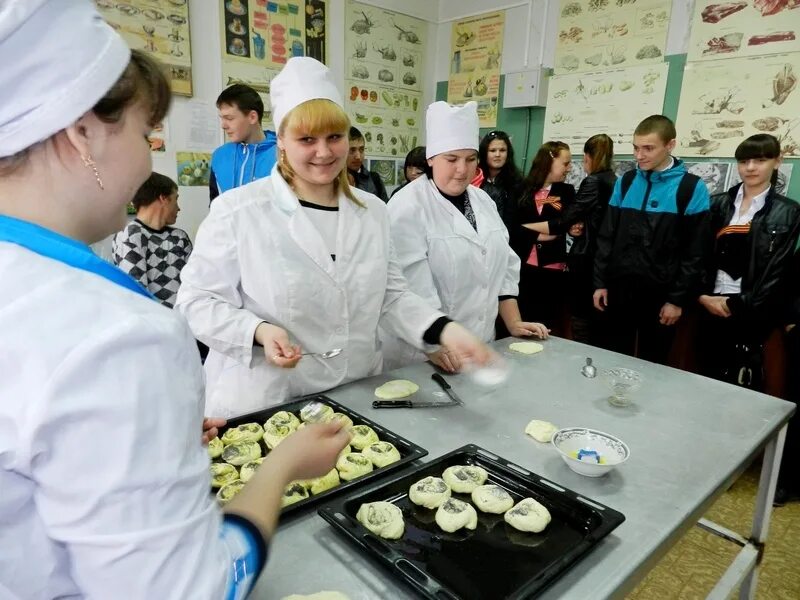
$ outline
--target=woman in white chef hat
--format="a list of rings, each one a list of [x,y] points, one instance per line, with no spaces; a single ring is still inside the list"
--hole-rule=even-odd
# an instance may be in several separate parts
[[[201,442],[203,380],[197,348],[182,316],[162,306],[131,277],[94,255],[88,246],[125,226],[125,206],[152,169],[147,133],[167,113],[171,91],[159,65],[127,45],[101,18],[89,0],[3,0],[0,9],[0,307],[0,598],[243,598],[250,590],[266,559],[266,540],[274,528],[285,483],[322,474],[328,471],[350,437],[336,425],[315,426],[313,432],[295,434],[270,453],[246,488],[227,505],[224,518],[210,495],[209,458]]]
[[[478,166],[479,122],[476,102],[454,107],[440,100],[428,106],[426,118],[426,152],[428,167],[426,174],[406,186],[394,196],[388,205],[391,222],[392,243],[410,288],[426,300],[431,307],[446,313],[463,324],[487,343],[494,338],[496,318],[499,314],[511,335],[546,338],[549,332],[543,324],[522,322],[517,302],[520,261],[508,244],[508,234],[493,201],[484,191],[470,184]],[[423,354],[388,332],[382,331],[387,367],[394,368],[426,358]],[[427,354],[430,360],[447,371],[456,372],[462,367],[459,357],[444,348]]]
[[[459,359],[484,363],[490,351],[474,336],[409,291],[391,250],[388,215],[384,203],[373,195],[350,187],[346,178],[349,121],[329,69],[312,58],[293,57],[271,84],[271,101],[278,134],[279,160],[269,177],[219,196],[199,229],[193,253],[184,270],[176,307],[186,316],[195,335],[211,348],[205,364],[207,376],[206,414],[224,417],[258,410],[296,396],[319,392],[382,371],[382,357],[378,335],[378,323],[413,347],[435,349],[440,342]],[[313,354],[341,348],[341,354],[327,360],[312,354],[301,358],[300,348]]]

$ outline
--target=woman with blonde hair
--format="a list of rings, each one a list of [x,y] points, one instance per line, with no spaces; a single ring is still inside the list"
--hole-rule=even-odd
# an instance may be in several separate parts
[[[194,252],[183,272],[177,307],[186,316],[195,336],[211,348],[207,361],[207,414],[224,417],[261,409],[296,396],[320,392],[380,372],[383,364],[377,323],[419,349],[436,350],[440,343],[465,361],[486,362],[490,353],[474,336],[410,292],[391,251],[387,206],[375,196],[349,186],[347,178],[348,131],[350,124],[329,69],[312,58],[293,57],[271,84],[271,97],[278,133],[279,161],[269,177],[219,196],[198,232]],[[325,359],[318,354],[334,349],[342,349],[336,357]],[[301,347],[312,354],[302,356]]]

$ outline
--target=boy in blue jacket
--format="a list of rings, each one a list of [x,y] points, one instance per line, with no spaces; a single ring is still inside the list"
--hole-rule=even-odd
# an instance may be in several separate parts
[[[697,177],[687,172],[683,162],[670,154],[677,143],[674,123],[664,115],[653,115],[643,120],[634,131],[633,144],[637,168],[617,180],[597,241],[594,272],[594,307],[607,314],[606,345],[609,349],[665,365],[675,335],[675,327],[685,307],[697,298],[703,271],[703,254],[708,225],[709,195],[705,184]]]
[[[275,133],[261,128],[264,107],[262,99],[254,89],[244,84],[235,84],[223,90],[216,102],[222,127],[230,141],[215,150],[212,156],[209,182],[210,200],[212,201],[220,194],[231,189],[247,184],[257,179],[269,176],[276,161],[276,148],[277,138]]]

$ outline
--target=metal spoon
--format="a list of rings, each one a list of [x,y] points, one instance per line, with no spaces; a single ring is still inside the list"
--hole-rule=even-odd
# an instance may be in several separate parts
[[[586,363],[581,369],[581,374],[588,378],[594,378],[597,373],[596,367],[592,363],[592,359],[587,357],[586,359]]]
[[[341,347],[340,348],[332,349],[321,353],[305,352],[300,355],[304,356],[317,356],[323,359],[329,359],[339,355],[342,351]]]

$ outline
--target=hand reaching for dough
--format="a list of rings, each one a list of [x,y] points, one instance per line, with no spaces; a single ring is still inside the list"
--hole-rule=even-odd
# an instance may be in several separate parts
[[[461,362],[455,354],[451,353],[444,349],[427,354],[429,360],[436,366],[449,373],[456,373],[460,371],[461,367]]]
[[[442,349],[457,360],[460,366],[466,363],[471,363],[477,365],[484,365],[491,361],[492,354],[488,347],[473,334],[460,324],[455,322],[450,322],[445,326],[440,337],[440,342],[443,347]]]
[[[532,322],[525,322],[520,320],[511,324],[509,328],[509,333],[514,337],[525,337],[534,336],[540,339],[547,339],[550,331],[546,326],[540,323]]]
[[[264,347],[265,355],[267,362],[283,368],[294,368],[302,357],[300,347],[290,343],[288,333],[283,329],[265,322],[263,322],[258,325],[254,335],[254,340]]]
[[[287,481],[316,478],[326,474],[333,468],[342,449],[349,444],[351,437],[343,421],[338,418],[331,422],[318,424],[310,424],[295,432],[290,435],[271,451],[265,461],[270,460],[282,465],[286,468],[288,477]]]

